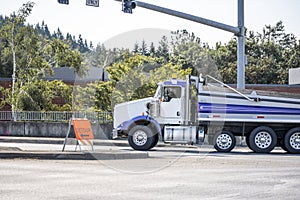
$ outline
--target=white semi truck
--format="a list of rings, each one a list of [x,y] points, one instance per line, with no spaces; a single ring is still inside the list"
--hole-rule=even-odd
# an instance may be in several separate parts
[[[286,97],[269,95],[259,95],[254,91],[251,93],[245,91],[241,92],[209,76],[205,78],[191,76],[187,76],[185,80],[172,79],[158,84],[156,94],[152,97],[123,103],[115,106],[114,111],[114,123],[113,138],[123,135],[128,136],[128,141],[131,147],[136,150],[148,150],[152,148],[161,140],[166,143],[185,144],[203,144],[205,136],[209,142],[213,144],[216,150],[222,152],[229,152],[236,146],[236,135],[245,138],[247,146],[255,152],[268,153],[278,146],[291,153],[300,153],[300,97]],[[215,84],[207,84],[207,78],[213,79]]]

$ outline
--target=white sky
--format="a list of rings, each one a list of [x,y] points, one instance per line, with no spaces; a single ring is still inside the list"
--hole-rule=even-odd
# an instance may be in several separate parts
[[[121,11],[121,4],[113,0],[100,0],[100,7],[90,7],[85,5],[85,0],[71,0],[69,5],[60,4],[55,0],[32,0],[35,4],[33,11],[27,21],[31,24],[41,23],[44,20],[52,33],[59,27],[64,34],[68,32],[77,38],[80,33],[83,38],[93,42],[93,44],[103,43],[117,35],[130,31],[138,29],[150,28],[165,33],[162,29],[175,31],[176,30],[186,29],[190,32],[194,32],[203,42],[207,42],[212,45],[220,41],[224,43],[228,42],[233,36],[233,34],[210,27],[145,9],[137,7],[132,14],[126,14]],[[273,25],[281,19],[286,27],[286,32],[295,34],[300,40],[300,26],[299,22],[300,16],[300,0],[245,0],[245,25],[248,29],[257,32],[261,32],[264,25],[269,24]],[[184,12],[230,25],[237,26],[237,0],[140,0],[142,1]],[[0,14],[7,15],[19,9],[28,0],[0,0]],[[146,34],[144,30],[140,35]],[[149,35],[155,34],[150,31]]]

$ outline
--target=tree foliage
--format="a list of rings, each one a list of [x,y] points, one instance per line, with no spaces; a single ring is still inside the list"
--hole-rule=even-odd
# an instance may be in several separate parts
[[[285,33],[284,24],[280,21],[273,26],[267,24],[263,29],[262,33],[255,33],[252,31],[246,31],[246,42],[245,47],[248,64],[246,66],[246,83],[253,84],[288,84],[288,69],[293,68],[300,67],[300,53],[299,49],[300,43],[293,34]],[[236,83],[236,48],[237,44],[236,39],[232,39],[228,44],[222,45],[217,43],[215,50],[212,50],[212,55],[222,75],[224,81],[228,83]]]
[[[50,39],[43,37],[34,29],[30,26],[26,26],[25,23],[26,19],[30,14],[34,5],[34,2],[28,2],[21,7],[17,14],[13,13],[2,25],[0,29],[0,46],[2,54],[1,59],[12,67],[12,84],[10,97],[6,99],[6,102],[12,106],[12,110],[13,112],[19,109],[25,110],[28,109],[41,109],[48,108],[47,103],[36,97],[39,93],[39,87],[33,87],[38,82],[42,86],[47,83],[40,80],[48,75],[53,74],[53,67],[67,66],[75,68],[77,73],[84,74],[85,72],[82,66],[82,58],[80,53],[78,50],[74,50],[66,43],[58,39]],[[27,104],[31,102],[31,107]],[[41,102],[45,105],[40,106]],[[31,100],[28,103],[27,100]]]
[[[48,81],[38,80],[31,83],[32,84],[27,84],[18,89],[17,93],[19,94],[19,98],[17,100],[16,105],[18,110],[37,111],[53,111],[51,110],[61,111],[72,110],[72,87],[65,84],[61,81]],[[64,105],[61,107],[53,103],[56,97],[62,97],[64,100]]]

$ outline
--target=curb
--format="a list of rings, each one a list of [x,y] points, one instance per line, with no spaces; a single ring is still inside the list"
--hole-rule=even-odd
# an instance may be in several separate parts
[[[17,152],[7,152],[3,151],[1,152],[0,153],[0,159],[28,159],[49,160],[109,160],[130,159],[142,159],[147,158],[149,157],[147,152],[129,152],[131,153],[123,152],[94,152],[96,153],[88,152],[23,152],[25,151]]]

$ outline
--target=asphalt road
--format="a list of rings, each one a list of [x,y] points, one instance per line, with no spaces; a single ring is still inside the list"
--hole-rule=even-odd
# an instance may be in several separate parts
[[[96,160],[69,160],[17,159],[0,159],[0,199],[94,199],[105,199],[109,200],[116,199],[144,200],[153,199],[171,200],[194,199],[276,199],[300,199],[300,155],[287,154],[280,150],[269,154],[255,154],[246,149],[241,148],[227,154],[217,153],[212,150],[193,148],[161,147],[149,152],[149,157],[144,159]]]

